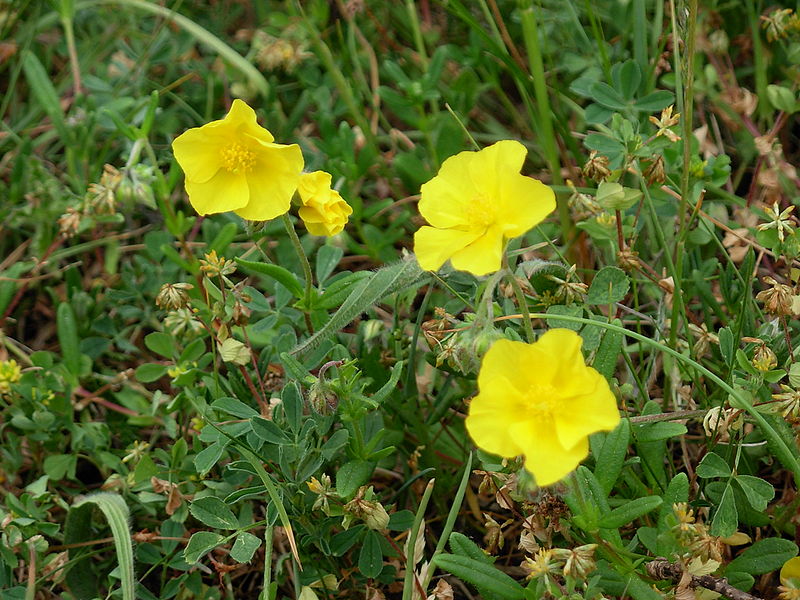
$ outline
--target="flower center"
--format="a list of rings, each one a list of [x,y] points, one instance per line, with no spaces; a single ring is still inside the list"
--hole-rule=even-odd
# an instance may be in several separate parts
[[[526,396],[526,407],[529,416],[539,419],[548,419],[552,417],[556,396],[556,390],[554,386],[547,384],[534,384],[528,388]]]
[[[238,142],[235,142],[222,149],[220,154],[221,164],[224,169],[232,173],[249,172],[255,164],[255,156],[251,151]]]
[[[468,210],[467,219],[471,229],[480,230],[488,229],[495,222],[495,212],[491,203],[488,199],[481,195],[473,197]]]

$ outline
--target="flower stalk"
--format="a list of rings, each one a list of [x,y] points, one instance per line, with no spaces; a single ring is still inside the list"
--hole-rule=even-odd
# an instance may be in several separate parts
[[[303,311],[308,332],[313,335],[314,331],[310,316],[312,291],[313,285],[313,277],[311,267],[307,256],[302,246],[301,240],[297,234],[293,224],[287,214],[282,214],[282,220],[294,248],[300,260],[303,269],[305,281],[304,292],[304,307]]]

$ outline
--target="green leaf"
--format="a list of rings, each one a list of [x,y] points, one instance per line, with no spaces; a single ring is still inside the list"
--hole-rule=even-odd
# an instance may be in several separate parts
[[[615,373],[618,359],[623,346],[623,336],[619,331],[606,330],[603,334],[602,341],[596,351],[592,362],[592,366],[607,379],[611,379]],[[614,319],[613,324],[617,325],[621,325],[620,319]]]
[[[232,511],[221,499],[211,496],[207,496],[195,500],[190,504],[189,509],[192,515],[207,526],[220,529],[236,529],[240,526],[238,520]]]
[[[733,489],[729,483],[725,488],[718,506],[713,517],[710,531],[711,535],[719,537],[727,537],[733,534],[736,530],[738,526],[738,513],[736,507]]]
[[[605,107],[616,111],[620,111],[627,108],[627,102],[614,88],[603,82],[594,82],[589,89],[592,100]]]
[[[307,340],[292,350],[291,354],[299,354],[317,348],[320,343],[339,332],[358,316],[384,297],[395,292],[412,290],[421,285],[427,276],[421,269],[415,259],[405,259],[397,263],[382,268],[361,280],[353,287],[349,295],[340,308],[323,327]]]
[[[62,302],[58,307],[56,316],[57,318],[57,334],[65,367],[70,373],[76,377],[80,376],[81,356],[79,346],[78,330],[76,317],[72,307],[68,302]]]
[[[623,63],[615,65],[612,71],[612,78],[615,89],[619,91],[623,98],[630,101],[635,95],[641,82],[641,70],[638,64],[632,60],[628,60]]]
[[[701,478],[725,478],[730,476],[732,472],[726,461],[714,452],[709,452],[702,459],[696,470],[697,476]]]
[[[758,477],[747,475],[738,475],[733,479],[742,491],[751,507],[757,511],[764,511],[769,503],[775,496],[775,489],[770,483]]]
[[[581,306],[573,305],[552,305],[547,308],[546,313],[549,315],[563,315],[571,317],[583,317],[583,309]],[[553,328],[562,328],[576,331],[580,330],[583,325],[579,323],[557,319],[548,319],[548,325]]]
[[[283,389],[281,395],[281,404],[283,411],[285,417],[291,430],[296,433],[300,430],[302,418],[303,404],[299,389],[295,382],[289,382]]]
[[[371,400],[378,404],[382,403],[397,387],[397,383],[402,372],[403,365],[403,361],[400,361],[392,366],[389,380],[376,392],[371,396]]]
[[[259,416],[258,411],[238,399],[230,397],[221,397],[214,401],[211,406],[214,410],[221,411],[239,418],[246,419]]]
[[[93,569],[85,565],[79,568],[79,564],[89,557],[85,554],[81,554],[81,543],[94,539],[91,523],[92,504],[99,508],[108,523],[113,537],[118,567],[117,571],[121,584],[123,600],[135,600],[135,584],[133,550],[129,526],[130,513],[127,505],[122,497],[116,494],[102,492],[78,498],[67,513],[64,540],[66,544],[76,546],[69,549],[69,558],[73,564],[66,578],[74,594],[80,589],[80,596],[84,597],[86,588],[96,584],[91,573]],[[98,593],[96,589],[85,597],[93,597]]]
[[[619,424],[614,430],[607,434],[599,453],[595,458],[596,464],[594,474],[607,496],[610,493],[621,472],[630,441],[630,422],[626,419],[622,419]]]
[[[733,333],[729,327],[724,327],[719,329],[717,333],[719,341],[719,346],[720,352],[728,367],[730,367],[733,363],[735,347]]]
[[[689,487],[688,476],[684,473],[678,473],[670,481],[666,491],[663,496],[664,500],[659,513],[659,530],[663,532],[669,525],[667,517],[673,514],[673,508],[674,504],[682,502],[688,502],[689,496]]]
[[[347,429],[341,428],[334,432],[321,448],[322,455],[326,460],[330,460],[334,457],[338,450],[344,446],[349,441],[349,433]]]
[[[317,281],[321,284],[328,278],[340,261],[344,253],[343,249],[337,246],[325,244],[320,247],[316,255],[316,275]]]
[[[357,271],[352,273],[341,273],[336,275],[320,297],[314,300],[313,307],[326,310],[340,307],[357,283],[364,279],[370,278],[373,274],[368,271]]]
[[[225,444],[220,442],[214,442],[196,454],[193,460],[198,475],[204,475],[212,468],[216,465],[225,449]]]
[[[201,556],[209,552],[221,544],[224,539],[223,536],[214,532],[201,531],[193,534],[190,539],[184,551],[184,558],[187,563],[191,565],[197,563]]]
[[[58,93],[53,85],[52,80],[34,52],[27,50],[22,54],[22,68],[33,96],[50,119],[62,142],[68,147],[71,142],[71,133],[66,124]]]
[[[449,545],[453,554],[464,557],[483,562],[490,565],[494,563],[494,558],[488,555],[470,539],[465,535],[459,532],[453,532],[449,539]]]
[[[586,300],[587,304],[598,305],[608,305],[613,303],[622,301],[628,292],[630,285],[629,277],[620,269],[612,266],[607,266],[600,270],[595,276],[589,288]]]
[[[267,442],[277,444],[285,444],[291,441],[287,435],[272,421],[259,417],[253,417],[251,420],[251,426],[255,434],[261,439]]]
[[[61,480],[68,476],[74,479],[77,460],[76,454],[51,454],[45,458],[43,465],[44,473],[49,477],[51,481],[56,482]]]
[[[304,289],[297,276],[289,270],[274,264],[243,260],[237,257],[235,260],[244,270],[259,273],[275,280],[291,292],[295,297],[299,299],[304,297]]]
[[[146,363],[148,364],[143,364],[136,368],[135,372],[135,376],[137,380],[143,383],[149,383],[158,380],[166,374],[170,366],[154,363]]]
[[[237,536],[233,546],[230,552],[230,557],[240,563],[246,563],[251,560],[255,552],[261,544],[261,539],[245,531],[241,531]]]
[[[745,550],[726,567],[726,572],[742,572],[754,575],[760,575],[780,569],[786,561],[798,554],[798,547],[793,541],[777,538],[766,538],[755,543]]]
[[[354,496],[359,487],[367,483],[373,472],[375,467],[375,463],[363,460],[355,460],[344,464],[336,473],[336,488],[337,492],[341,497],[349,500]]]
[[[492,565],[488,565],[483,561],[456,555],[443,553],[433,558],[432,564],[441,569],[459,578],[468,583],[497,595],[501,598],[509,600],[523,600],[525,594],[522,586],[516,581]]]
[[[660,90],[651,93],[641,98],[634,102],[634,108],[639,111],[644,112],[656,112],[660,111],[674,103],[674,93],[664,90]]]
[[[683,425],[679,423],[667,422],[644,423],[636,427],[635,433],[637,441],[642,442],[651,442],[663,440],[682,435],[687,432],[687,428]]]
[[[773,107],[790,115],[797,110],[797,101],[794,93],[789,89],[785,87],[777,85],[767,85],[767,97]]]
[[[358,562],[359,571],[367,578],[375,578],[381,573],[383,566],[383,559],[379,535],[374,531],[369,530],[365,535],[362,546],[359,553]]]
[[[176,354],[176,349],[174,337],[162,332],[154,332],[149,334],[144,338],[145,346],[154,353],[166,358],[174,358]]]
[[[753,587],[755,580],[753,576],[747,573],[739,572],[731,572],[727,569],[725,572],[725,577],[730,585],[742,591],[748,591]]]
[[[208,246],[206,252],[216,251],[219,255],[228,247],[235,237],[238,231],[238,225],[235,223],[226,223],[220,230]]]
[[[627,525],[637,518],[646,514],[659,507],[663,503],[663,499],[659,496],[647,496],[634,499],[604,515],[599,522],[600,527],[606,529],[615,529]]]

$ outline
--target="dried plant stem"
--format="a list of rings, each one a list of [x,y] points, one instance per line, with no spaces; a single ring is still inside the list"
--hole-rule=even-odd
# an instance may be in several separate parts
[[[700,576],[692,576],[688,584],[690,588],[702,588],[716,592],[725,596],[731,600],[762,600],[761,598],[740,590],[729,584],[726,578],[719,578],[708,575]],[[646,568],[649,575],[655,579],[666,580],[677,580],[682,581],[684,574],[684,567],[677,563],[671,563],[665,559],[661,558],[657,558],[647,564]]]

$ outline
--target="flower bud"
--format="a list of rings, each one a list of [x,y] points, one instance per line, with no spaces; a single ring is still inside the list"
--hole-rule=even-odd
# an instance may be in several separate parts
[[[190,299],[186,291],[193,288],[193,284],[183,283],[167,283],[162,285],[155,299],[156,305],[160,308],[167,310],[175,310],[189,307]]]
[[[385,529],[389,521],[389,515],[379,501],[364,498],[374,496],[372,489],[363,486],[359,490],[355,498],[343,507],[344,511],[354,517],[362,519],[369,529],[380,530]]]
[[[756,350],[751,363],[758,371],[765,372],[769,371],[777,367],[777,358],[774,352],[765,344],[761,344]]]

